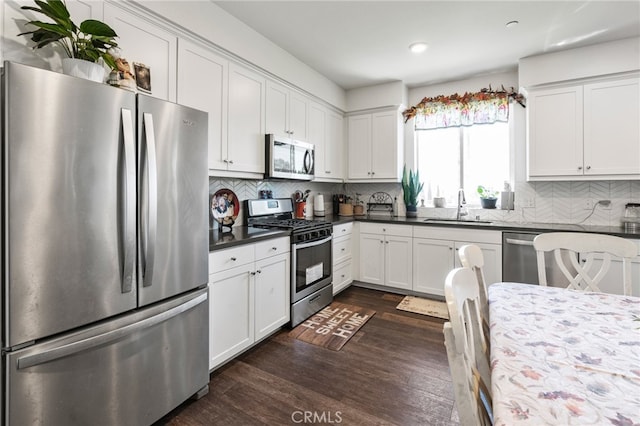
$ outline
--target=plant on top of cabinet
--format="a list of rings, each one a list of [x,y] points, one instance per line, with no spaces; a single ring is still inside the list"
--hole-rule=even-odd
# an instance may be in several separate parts
[[[423,183],[420,182],[419,177],[419,171],[415,171],[415,175],[410,169],[408,175],[406,164],[404,164],[403,171],[402,184],[404,200],[406,207],[406,213],[407,217],[417,217],[417,201],[419,193],[423,190]]]
[[[96,64],[100,59],[113,70],[117,68],[116,62],[109,49],[117,47],[115,39],[117,35],[111,27],[101,21],[90,19],[84,21],[78,26],[72,21],[70,14],[64,2],[59,0],[34,0],[38,7],[30,6],[22,6],[21,9],[40,13],[51,19],[52,23],[33,20],[26,23],[37,27],[37,30],[23,32],[18,35],[31,35],[31,40],[35,43],[34,50],[56,42],[61,45],[69,59],[74,59],[88,61]]]
[[[492,190],[485,187],[480,184],[477,188],[478,195],[479,193],[482,208],[489,209],[496,209],[497,197],[498,191]]]

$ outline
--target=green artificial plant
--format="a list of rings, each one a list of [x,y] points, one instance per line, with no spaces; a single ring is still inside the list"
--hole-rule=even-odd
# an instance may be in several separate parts
[[[406,206],[417,206],[417,201],[419,193],[423,190],[423,183],[420,182],[419,177],[419,171],[415,171],[415,175],[410,169],[407,175],[406,163],[403,169],[402,185],[403,191],[404,201]]]
[[[488,189],[485,187],[481,185],[477,186],[477,191],[481,199],[493,199],[497,198],[498,192],[498,191]]]
[[[115,39],[117,35],[113,29],[103,22],[91,19],[81,22],[78,27],[71,19],[70,14],[64,1],[58,0],[34,0],[38,7],[30,6],[22,6],[21,9],[33,11],[44,15],[54,22],[49,23],[36,20],[27,22],[38,29],[21,33],[18,35],[31,35],[31,39],[35,44],[34,49],[41,48],[51,43],[57,42],[63,47],[68,57],[96,62],[101,58],[110,69],[116,69],[116,63],[114,58],[108,50],[117,46]]]

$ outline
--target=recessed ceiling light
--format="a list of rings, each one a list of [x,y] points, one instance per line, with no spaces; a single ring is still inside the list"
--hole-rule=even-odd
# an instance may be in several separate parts
[[[508,22],[507,21],[506,26],[507,28],[511,28],[517,26],[519,23],[519,21],[515,20],[513,20]]]
[[[410,45],[409,48],[413,53],[420,53],[425,52],[428,46],[425,42],[415,42]]]

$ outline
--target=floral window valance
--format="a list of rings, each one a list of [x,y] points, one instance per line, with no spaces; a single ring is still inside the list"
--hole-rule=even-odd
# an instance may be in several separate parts
[[[475,93],[466,93],[462,96],[457,93],[449,96],[439,96],[430,98],[424,97],[421,102],[403,112],[405,123],[412,118],[415,118],[415,128],[419,130],[493,123],[497,121],[508,122],[509,108],[509,101],[514,100],[524,107],[524,97],[512,88],[508,91],[504,89],[496,91],[489,87]]]

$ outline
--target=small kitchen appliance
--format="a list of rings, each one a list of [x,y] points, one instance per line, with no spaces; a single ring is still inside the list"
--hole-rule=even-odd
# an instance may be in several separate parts
[[[294,327],[331,303],[333,299],[332,272],[332,223],[322,220],[315,220],[295,219],[292,199],[288,198],[247,200],[245,208],[246,222],[249,226],[264,228],[291,230],[291,326]]]
[[[314,145],[285,137],[281,137],[273,134],[267,134],[265,137],[265,178],[306,180],[308,181],[314,179]]]
[[[636,231],[640,230],[640,203],[629,203],[625,205],[625,212],[622,221],[625,231]]]

